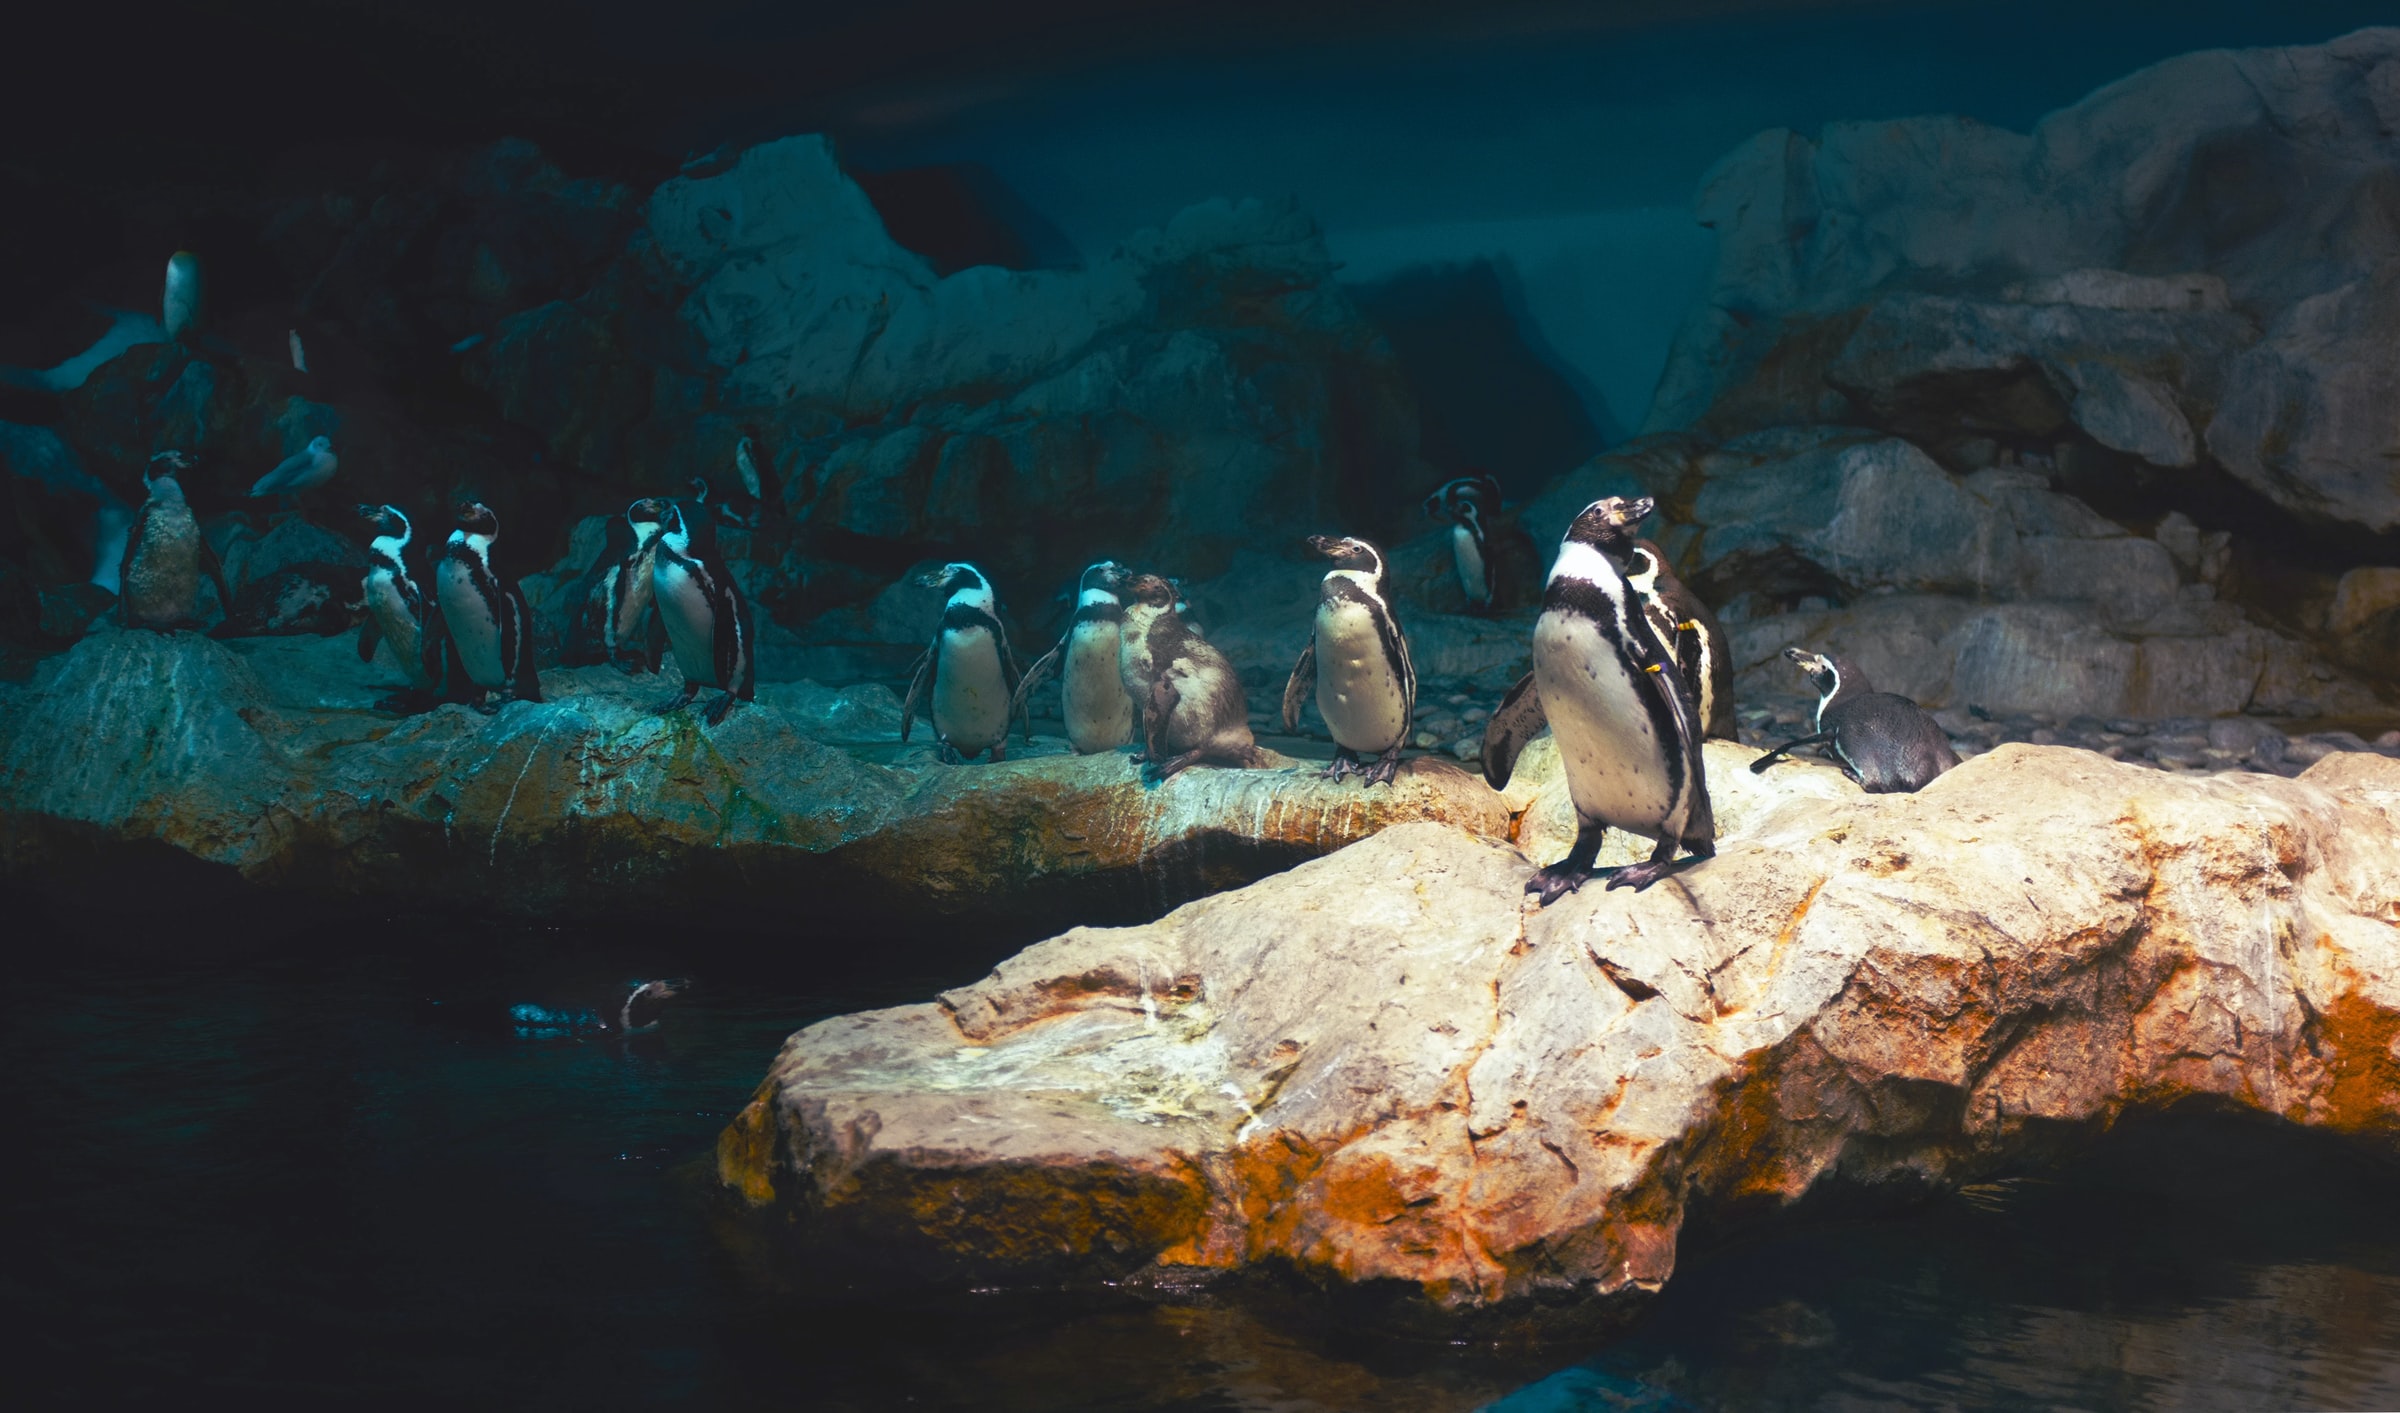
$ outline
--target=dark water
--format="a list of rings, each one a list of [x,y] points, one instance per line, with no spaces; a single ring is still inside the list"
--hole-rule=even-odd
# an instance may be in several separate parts
[[[1788,1223],[1692,1257],[1650,1317],[1605,1348],[1512,1352],[1395,1343],[1313,1326],[1293,1309],[1205,1293],[1171,1300],[969,1293],[904,1309],[844,1295],[845,1271],[759,1271],[712,1227],[703,1159],[789,1029],[833,1012],[921,997],[980,972],[984,959],[917,960],[905,945],[791,937],[790,954],[858,958],[847,965],[726,963],[666,931],[631,938],[379,923],[316,933],[267,956],[170,965],[20,937],[0,1040],[0,1125],[11,1141],[0,1220],[0,1308],[10,1390],[91,1405],[216,1393],[264,1407],[329,1404],[1071,1409],[1408,1409],[1825,1408],[2138,1408],[2393,1407],[2400,1393],[2400,1180],[2343,1147],[2224,1120],[2142,1124],[2063,1170],[1870,1221]],[[692,975],[655,1034],[633,1038],[519,1035],[510,1006],[603,1006],[627,979]]]

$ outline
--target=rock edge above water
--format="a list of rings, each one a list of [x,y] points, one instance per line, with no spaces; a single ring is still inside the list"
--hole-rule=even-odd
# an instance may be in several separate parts
[[[782,916],[777,942],[866,916],[913,928],[964,917],[1020,937],[1083,920],[1137,920],[1331,851],[1397,822],[1436,820],[1458,830],[1507,837],[1511,812],[1481,781],[1443,760],[1412,761],[1392,789],[1325,782],[1312,766],[1246,771],[1195,769],[1159,787],[1145,787],[1124,755],[1035,754],[998,765],[936,766],[927,751],[849,750],[825,741],[864,722],[889,742],[898,714],[805,684],[771,684],[718,728],[648,712],[674,679],[628,679],[607,668],[544,673],[545,704],[514,703],[489,718],[455,706],[401,719],[369,709],[393,674],[359,667],[346,639],[217,641],[108,631],[43,664],[32,683],[0,693],[0,868],[17,883],[69,888],[109,879],[92,901],[140,904],[142,890],[125,886],[146,865],[181,880],[397,906],[466,906],[548,917],[671,918],[704,928],[720,917]],[[182,907],[202,893],[155,895],[157,906]]]
[[[1669,1280],[1686,1217],[1788,1205],[1827,1177],[1912,1190],[1972,1182],[2057,1137],[2102,1129],[2124,1111],[2202,1101],[2389,1142],[2400,1107],[2400,761],[2333,755],[2296,781],[2255,775],[2169,776],[2070,750],[2009,744],[1950,773],[1920,795],[1792,800],[1729,832],[1718,859],[1639,895],[1590,887],[1543,912],[1523,903],[1529,864],[1516,850],[1435,825],[1405,827],[1141,927],[1068,931],[933,1002],[831,1019],[794,1035],[719,1146],[723,1181],[802,1240],[872,1250],[877,1267],[933,1279],[1141,1280],[1266,1267],[1402,1294],[1400,1309],[1494,1316],[1534,1307],[1620,1308]]]

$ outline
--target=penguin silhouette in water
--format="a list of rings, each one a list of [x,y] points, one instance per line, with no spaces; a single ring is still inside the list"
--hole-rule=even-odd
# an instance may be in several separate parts
[[[1783,654],[1799,668],[1819,693],[1814,733],[1778,746],[1751,764],[1752,773],[1761,773],[1802,744],[1828,743],[1834,759],[1845,774],[1869,793],[1916,792],[1961,762],[1946,734],[1911,698],[1875,690],[1863,670],[1839,655],[1821,655],[1791,646]]]
[[[636,982],[627,996],[613,1009],[594,1007],[553,1008],[531,1003],[512,1004],[508,1016],[519,1038],[547,1039],[594,1033],[634,1036],[656,1030],[664,1004],[687,988],[687,981],[659,979]]]
[[[166,451],[152,458],[143,475],[147,495],[128,534],[119,571],[119,623],[163,633],[198,625],[198,590],[203,572],[215,584],[221,605],[232,607],[215,554],[205,540],[181,489],[179,476],[195,463],[181,451]]]
[[[1657,844],[1648,860],[1618,868],[1606,886],[1642,888],[1714,853],[1713,813],[1705,777],[1702,730],[1690,692],[1626,575],[1635,547],[1634,527],[1655,508],[1651,499],[1612,497],[1589,504],[1570,525],[1554,563],[1532,639],[1533,669],[1510,691],[1487,725],[1483,753],[1486,780],[1496,789],[1506,786],[1520,752],[1546,721],[1557,744],[1580,828],[1568,857],[1537,872],[1527,886],[1546,907],[1594,876],[1594,861],[1611,826],[1650,838]],[[1676,859],[1682,847],[1693,857]]]

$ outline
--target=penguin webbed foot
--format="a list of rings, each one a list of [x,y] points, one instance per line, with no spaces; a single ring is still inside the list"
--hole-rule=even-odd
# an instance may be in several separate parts
[[[1714,856],[1713,844],[1704,841],[1690,845],[1693,853],[1680,859],[1674,857],[1679,841],[1670,839],[1661,842],[1648,860],[1612,869],[1605,889],[1613,890],[1619,887],[1629,887],[1639,892],[1657,881]]]
[[[687,683],[679,694],[652,709],[654,715],[669,715],[681,710],[695,700],[699,690],[697,685]]]
[[[1322,773],[1325,778],[1337,783],[1354,773],[1362,774],[1366,773],[1355,754],[1345,747],[1338,747],[1331,762]]]
[[[937,739],[935,752],[937,761],[945,765],[961,765],[965,763],[965,757],[946,739]]]
[[[1146,762],[1141,769],[1141,777],[1145,784],[1156,786],[1163,783],[1202,758],[1204,751],[1195,750],[1160,761]]]
[[[1365,788],[1378,784],[1395,786],[1397,772],[1400,767],[1400,746],[1396,744],[1361,772]]]
[[[710,726],[719,725],[725,720],[736,702],[736,694],[731,691],[725,691],[715,698],[703,709],[703,720]]]
[[[1590,867],[1576,864],[1570,859],[1538,870],[1526,884],[1524,892],[1539,895],[1539,906],[1546,908],[1567,894],[1578,891],[1583,884],[1595,875]]]

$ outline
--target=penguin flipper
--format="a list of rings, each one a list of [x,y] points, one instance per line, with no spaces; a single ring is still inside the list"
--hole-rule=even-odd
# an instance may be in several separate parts
[[[221,561],[217,553],[205,537],[201,537],[198,544],[198,556],[201,569],[216,589],[221,611],[230,612],[232,596],[227,586]]]
[[[372,662],[381,634],[380,621],[371,612],[361,621],[357,642],[357,651],[359,659],[363,664]]]
[[[1485,780],[1495,789],[1504,788],[1513,774],[1514,765],[1526,744],[1548,724],[1532,672],[1528,672],[1514,685],[1487,722],[1481,758]]]
[[[934,687],[934,680],[938,673],[938,637],[934,646],[929,646],[910,668],[911,682],[904,701],[900,740],[904,744],[908,741],[921,703],[929,699]]]
[[[120,556],[119,573],[119,621],[124,622],[123,597],[130,591],[131,577],[138,547],[143,542],[150,505],[146,500],[135,512]]]
[[[1308,691],[1313,688],[1315,676],[1315,641],[1313,631],[1309,641],[1303,649],[1288,680],[1283,698],[1282,721],[1286,735],[1296,733],[1300,715]]]

